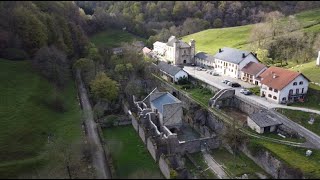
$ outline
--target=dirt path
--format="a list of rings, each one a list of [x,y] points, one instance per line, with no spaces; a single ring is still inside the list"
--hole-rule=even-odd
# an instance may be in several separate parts
[[[88,140],[91,147],[92,157],[92,164],[96,171],[96,178],[101,179],[111,179],[111,175],[109,167],[107,165],[104,151],[101,144],[98,133],[96,124],[93,117],[93,112],[88,98],[87,93],[80,75],[80,71],[78,70],[76,74],[78,89],[82,106],[83,114],[84,114]]]
[[[207,151],[202,151],[202,153],[204,157],[205,161],[209,167],[213,170],[219,179],[228,179],[231,178],[227,176],[227,175],[221,166],[221,165],[218,164]]]

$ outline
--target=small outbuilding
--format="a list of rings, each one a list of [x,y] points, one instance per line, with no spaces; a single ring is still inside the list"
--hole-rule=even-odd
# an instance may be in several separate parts
[[[166,63],[168,62],[160,61],[157,66],[159,69],[161,73],[161,76],[168,81],[174,83],[178,82],[180,78],[188,78],[188,74],[182,68]]]
[[[267,132],[273,132],[277,130],[278,126],[282,124],[279,120],[278,120],[271,114],[266,111],[260,111],[256,113],[254,113],[252,114],[247,117],[247,123],[250,128],[260,134]]]

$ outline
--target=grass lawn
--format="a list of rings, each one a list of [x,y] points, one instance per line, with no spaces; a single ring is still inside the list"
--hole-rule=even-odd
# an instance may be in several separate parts
[[[318,67],[317,68],[315,59],[310,62],[299,65],[293,66],[293,67],[289,69],[293,71],[298,71],[302,73],[312,81],[315,82],[320,83],[320,67]]]
[[[260,97],[260,87],[259,86],[255,86],[257,87],[249,88],[247,89],[249,90],[254,94]]]
[[[293,121],[303,126],[313,132],[319,135],[320,135],[320,115],[306,112],[301,111],[297,110],[283,109],[277,109],[277,111],[283,114]],[[311,125],[307,122],[310,120],[310,115],[313,114],[315,120],[313,125]]]
[[[47,97],[51,95],[53,88],[51,84],[35,72],[33,70],[29,61],[12,61],[0,59],[0,80],[1,84],[0,89],[1,98],[0,111],[0,120],[2,125],[0,129],[0,178],[13,178],[19,176],[19,174],[32,171],[47,163],[43,154],[46,148],[48,134],[52,133],[55,139],[63,139],[69,142],[80,137],[81,133],[80,123],[81,119],[80,109],[76,98],[77,92],[72,81],[62,94],[66,102],[67,111],[63,113],[56,112],[47,106],[44,101]],[[52,159],[49,161],[56,161]]]
[[[106,47],[110,48],[114,47],[118,47],[120,46],[122,42],[132,42],[136,40],[143,41],[145,40],[132,34],[125,31],[109,29],[98,33],[90,37],[91,42],[93,42],[96,46],[101,47]]]
[[[252,140],[251,143],[256,144],[261,147],[263,146],[265,148],[272,152],[274,155],[282,160],[292,167],[297,168],[298,168],[304,172],[304,176],[308,179],[309,178],[313,179],[314,178],[318,179],[319,177],[320,179],[320,167],[319,169],[320,161],[320,150],[312,150],[313,152],[311,156],[307,157],[305,155],[307,149],[283,145],[270,142],[256,140]]]
[[[199,167],[200,165],[200,169],[199,169],[189,160],[190,159],[186,157],[186,166],[189,171],[199,178],[204,179],[218,179],[214,173],[211,169],[207,169],[209,168],[206,162],[205,161],[203,156],[201,152],[197,152],[199,153],[194,153],[190,154],[191,158],[196,162]]]
[[[242,152],[234,157],[235,156],[231,154],[224,148],[220,148],[222,149],[217,149],[211,150],[211,153],[210,153],[219,164],[223,165],[226,170],[230,174],[234,177],[239,177],[244,174],[248,174],[249,178],[258,178],[258,176],[254,173],[257,172],[261,174],[267,175],[268,174],[256,164],[243,153]]]
[[[203,104],[208,105],[209,101],[209,99],[213,97],[215,95],[208,89],[204,88],[200,86],[201,87],[190,88],[192,89],[186,89],[185,91],[189,93],[192,97],[202,102]]]
[[[158,163],[155,162],[140,138],[137,133],[132,126],[123,126],[119,127],[116,127],[104,129],[103,132],[105,138],[107,142],[107,145],[111,152],[112,159],[115,166],[116,174],[117,178],[124,178],[128,179],[137,178],[159,178],[163,179],[163,177],[158,166]]]
[[[201,51],[206,52],[213,55],[216,54],[219,49],[219,48],[228,47],[243,49],[246,49],[246,45],[248,42],[249,35],[252,27],[254,27],[251,25],[248,25],[244,26],[232,27],[226,28],[210,29],[206,30],[186,36],[185,36],[181,39],[188,42],[190,39],[194,39],[196,42],[196,50],[197,52]]]

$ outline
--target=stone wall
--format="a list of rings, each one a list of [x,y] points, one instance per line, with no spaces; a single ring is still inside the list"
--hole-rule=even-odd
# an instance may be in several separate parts
[[[268,151],[266,150],[260,149],[259,152],[254,153],[249,150],[247,146],[248,145],[243,145],[241,149],[244,154],[245,154],[257,164],[274,178],[279,179],[301,179],[303,178],[303,174],[300,170],[289,167],[282,161],[278,159],[274,156]]]
[[[139,127],[137,126],[139,126],[137,121],[135,117],[132,115],[131,116],[131,121],[132,125],[137,132],[138,132],[139,128],[138,130]]]
[[[212,137],[210,138],[204,138],[193,140],[181,142],[179,143],[179,147],[177,148],[177,152],[181,154],[190,153],[200,152],[203,149],[208,149],[206,148],[213,149],[218,148],[221,144],[221,143],[216,137]]]
[[[166,179],[170,179],[170,168],[167,162],[166,161],[165,156],[163,155],[161,155],[159,159],[159,166],[162,173],[165,177]]]
[[[157,153],[156,144],[152,142],[152,141],[151,137],[148,137],[147,140],[147,148],[149,152],[155,161],[156,162],[159,157],[158,158]]]
[[[145,145],[146,143],[145,131],[143,127],[144,126],[139,125],[138,124],[139,130],[138,129],[139,136],[142,140]]]
[[[197,85],[199,85],[205,88],[208,88],[209,89],[214,93],[218,92],[220,89],[214,86],[208,84],[202,81],[191,76],[189,76],[189,80],[192,84]]]
[[[247,100],[240,98],[234,96],[234,97],[222,100],[222,104],[221,107],[233,107],[238,109],[247,114],[250,114],[258,112],[262,109],[262,107]]]

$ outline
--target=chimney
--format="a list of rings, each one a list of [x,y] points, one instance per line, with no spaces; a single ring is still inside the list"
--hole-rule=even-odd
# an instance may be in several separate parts
[[[275,73],[273,73],[273,79],[275,79],[277,77]]]
[[[219,47],[219,53],[223,52],[222,51],[221,47],[220,49]]]
[[[245,58],[245,53],[242,53],[242,58]]]

